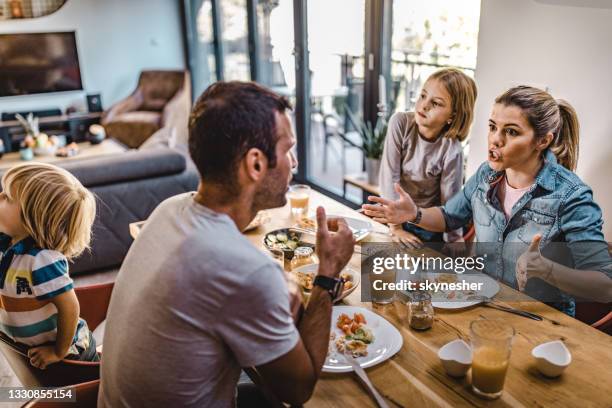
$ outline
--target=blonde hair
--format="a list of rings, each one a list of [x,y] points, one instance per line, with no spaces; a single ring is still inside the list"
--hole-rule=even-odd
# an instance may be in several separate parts
[[[477,88],[474,80],[458,69],[454,68],[445,68],[435,72],[427,78],[426,83],[431,80],[438,80],[444,85],[451,98],[451,105],[453,113],[452,120],[446,131],[444,136],[451,139],[457,139],[462,142],[467,138],[471,124],[472,124],[474,107],[477,96]]]
[[[10,200],[15,201],[19,205],[21,221],[26,231],[35,241],[40,248],[56,250],[60,252],[70,259],[80,255],[84,250],[89,248],[92,227],[96,211],[95,197],[69,172],[53,165],[41,163],[27,163],[12,167],[3,176],[1,182],[2,188]]]
[[[536,138],[544,137],[549,132],[553,134],[553,139],[549,147],[561,165],[574,172],[577,165],[579,149],[579,123],[577,115],[573,107],[564,100],[555,100],[549,93],[537,88],[526,86],[518,86],[510,89],[496,98],[495,102],[508,106],[515,106],[521,109],[533,130]]]

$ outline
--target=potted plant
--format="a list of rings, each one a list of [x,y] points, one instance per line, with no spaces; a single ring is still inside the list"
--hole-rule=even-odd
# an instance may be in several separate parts
[[[381,112],[374,127],[370,121],[365,122],[347,107],[345,106],[348,116],[354,127],[361,137],[363,145],[359,146],[362,150],[366,159],[366,171],[369,184],[378,184],[378,179],[380,168],[381,158],[383,153],[384,143],[388,126],[388,122],[385,114]]]
[[[21,145],[21,155],[23,160],[31,160],[33,155],[42,156],[51,155],[55,154],[59,144],[59,139],[55,136],[49,136],[45,133],[41,133],[39,129],[39,122],[37,117],[34,117],[32,113],[29,113],[25,119],[21,114],[16,114],[16,118],[21,124],[25,130],[26,136]]]

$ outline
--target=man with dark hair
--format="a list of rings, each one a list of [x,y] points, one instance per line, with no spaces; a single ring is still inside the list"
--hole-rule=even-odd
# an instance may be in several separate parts
[[[264,382],[278,399],[298,406],[310,398],[328,350],[333,288],[339,287],[338,275],[352,255],[354,242],[350,229],[343,220],[337,220],[337,232],[330,232],[324,210],[317,208],[318,229],[316,247],[320,262],[317,279],[306,310],[298,322],[293,311],[285,274],[272,259],[250,243],[241,233],[259,210],[284,205],[292,168],[298,165],[291,151],[295,142],[288,113],[290,106],[287,100],[254,83],[220,82],[209,87],[195,104],[190,120],[189,150],[201,176],[198,191],[173,197],[162,203],[153,213],[129,252],[118,275],[107,317],[99,406],[108,407],[204,407],[230,407],[235,405],[236,387],[241,367],[256,367]],[[243,400],[238,386],[238,402]]]

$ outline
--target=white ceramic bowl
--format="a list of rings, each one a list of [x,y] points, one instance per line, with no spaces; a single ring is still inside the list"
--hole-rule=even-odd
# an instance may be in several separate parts
[[[556,377],[562,374],[566,367],[571,363],[572,359],[571,353],[562,341],[558,340],[541,344],[532,349],[532,354],[536,361],[537,367],[542,374],[549,377]]]
[[[438,350],[438,354],[443,366],[448,374],[449,375],[455,377],[461,377],[465,375],[470,368],[472,363],[472,351],[470,346],[465,342],[463,340],[457,339],[446,344]]]

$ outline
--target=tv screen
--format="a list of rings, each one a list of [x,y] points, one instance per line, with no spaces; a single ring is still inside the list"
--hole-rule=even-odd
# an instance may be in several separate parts
[[[82,86],[76,42],[75,32],[58,32],[54,33],[34,33],[0,34],[0,96],[10,96],[67,91],[82,90]]]

